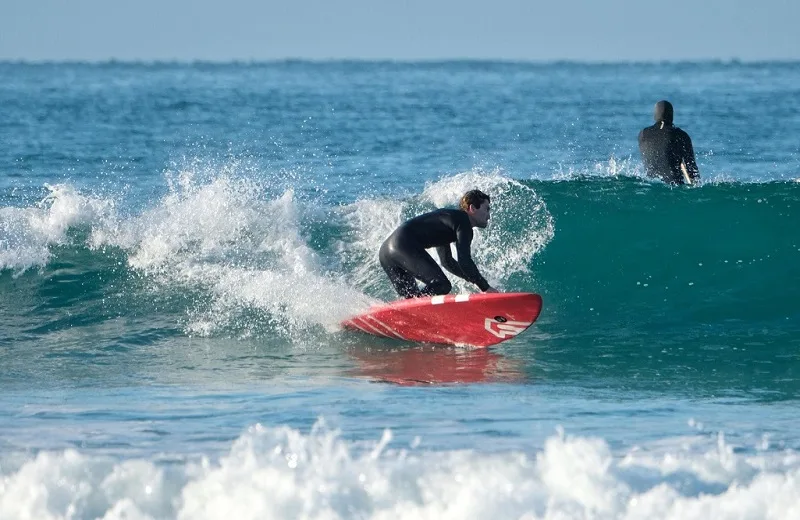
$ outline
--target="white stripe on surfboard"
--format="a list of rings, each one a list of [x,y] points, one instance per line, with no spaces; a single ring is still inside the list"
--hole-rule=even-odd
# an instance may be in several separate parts
[[[350,319],[346,323],[359,330],[365,333],[367,333],[371,334],[371,332],[358,324],[354,319]]]
[[[384,337],[391,337],[386,333],[378,329],[365,321],[368,318],[385,328],[398,339],[409,341],[407,338],[395,331],[379,320],[371,316],[364,316],[362,317],[354,318],[347,321],[346,323],[365,333],[372,334]],[[442,339],[445,343],[456,344],[458,343],[451,338],[438,334],[434,333],[431,335]],[[360,325],[357,320],[362,322]]]
[[[387,333],[376,328],[365,320],[365,317],[358,317],[353,320],[359,320],[363,326],[371,330],[364,330],[362,327],[363,332],[371,333],[376,335],[386,337],[390,337]]]
[[[389,332],[398,338],[404,340],[406,340],[406,338],[384,323],[379,320],[373,316],[370,315],[365,317],[375,322],[381,326]]]
[[[445,302],[446,295],[439,295],[431,297],[431,305],[437,305],[444,304]],[[454,302],[465,302],[469,301],[470,294],[457,294],[454,298]]]

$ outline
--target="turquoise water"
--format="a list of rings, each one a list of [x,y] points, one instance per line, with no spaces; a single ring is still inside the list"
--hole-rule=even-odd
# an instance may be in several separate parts
[[[800,65],[793,63],[583,64],[286,62],[266,64],[0,64],[0,268],[0,518],[796,518],[800,507],[800,421],[795,417],[800,375],[800,236],[796,225],[800,195]],[[492,225],[476,234],[475,261],[494,287],[542,294],[544,310],[533,328],[493,349],[475,350],[415,345],[340,330],[339,321],[374,302],[395,297],[376,260],[380,242],[403,219],[435,207],[454,206],[460,194],[475,186],[492,194]],[[698,187],[669,187],[643,177],[636,142],[638,129],[650,124],[652,105],[664,97],[675,104],[676,122],[693,137],[702,179]],[[459,293],[475,288],[453,279]]]

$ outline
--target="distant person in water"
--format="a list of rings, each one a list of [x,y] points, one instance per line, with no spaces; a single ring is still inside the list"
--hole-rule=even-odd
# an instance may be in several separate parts
[[[452,290],[452,285],[442,270],[425,249],[436,248],[441,264],[451,273],[476,285],[484,292],[496,292],[480,273],[471,257],[471,244],[473,237],[473,227],[486,228],[490,217],[490,196],[478,190],[471,190],[462,196],[459,209],[439,209],[408,220],[395,230],[383,243],[379,252],[380,263],[399,295],[408,298],[447,294]],[[453,259],[450,243],[455,243],[458,260]],[[417,279],[425,284],[421,289],[417,286]]]
[[[638,137],[639,147],[648,177],[659,178],[668,184],[693,184],[700,178],[690,137],[686,132],[673,125],[673,107],[670,102],[663,100],[656,103],[654,111],[655,124],[641,130]]]

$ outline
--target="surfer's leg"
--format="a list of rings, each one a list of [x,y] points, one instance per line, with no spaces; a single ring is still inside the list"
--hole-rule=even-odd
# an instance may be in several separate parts
[[[387,276],[398,294],[405,298],[412,298],[421,296],[421,294],[415,278],[403,268],[397,260],[399,250],[394,243],[394,237],[390,237],[383,244],[379,252],[379,261]]]
[[[416,279],[404,270],[397,267],[390,267],[387,269],[384,265],[384,269],[398,294],[405,298],[413,298],[423,296],[417,285]]]
[[[426,251],[425,256],[418,258],[414,273],[416,277],[425,283],[425,287],[420,291],[422,295],[444,295],[449,293],[452,289],[452,285],[440,267],[430,256]]]
[[[452,285],[440,267],[426,250],[420,246],[414,244],[395,251],[394,258],[396,262],[404,271],[417,280],[421,281],[426,285],[419,291],[419,295],[427,296],[448,294],[452,290]]]
[[[452,285],[442,270],[424,248],[413,240],[394,234],[383,243],[379,253],[380,262],[399,294],[407,298],[423,296],[448,294],[452,290]],[[422,290],[417,288],[416,280],[422,281],[425,285]]]

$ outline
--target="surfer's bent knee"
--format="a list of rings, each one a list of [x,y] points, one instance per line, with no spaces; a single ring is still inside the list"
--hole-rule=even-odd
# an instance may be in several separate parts
[[[431,295],[445,295],[450,293],[452,289],[452,285],[450,281],[446,278],[442,280],[437,280],[426,286],[425,292]]]

